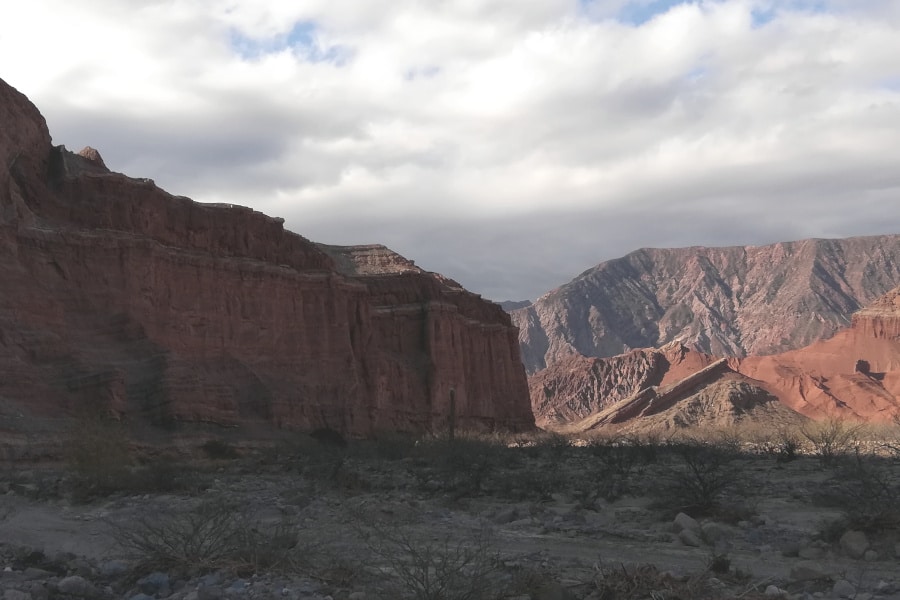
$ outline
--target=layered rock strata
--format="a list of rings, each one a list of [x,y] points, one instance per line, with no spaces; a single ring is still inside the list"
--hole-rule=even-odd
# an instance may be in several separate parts
[[[890,235],[831,240],[814,239],[755,247],[656,249],[643,249],[586,271],[571,282],[543,296],[532,305],[512,311],[514,323],[519,326],[523,358],[530,374],[572,355],[608,358],[634,349],[658,347],[676,341],[706,353],[722,356],[766,355],[796,349],[831,336],[849,324],[848,315],[900,284],[900,235]]]
[[[162,191],[150,180],[132,178],[107,170],[98,152],[88,148],[80,156],[53,145],[43,117],[27,99],[0,80],[0,320],[0,413],[27,416],[73,414],[89,410],[110,410],[124,418],[171,424],[189,420],[231,425],[258,423],[287,428],[326,427],[361,436],[380,430],[433,430],[445,427],[450,416],[450,389],[454,390],[457,427],[522,429],[533,426],[515,328],[500,308],[380,247],[323,248],[283,228],[283,221],[240,206],[200,204]]]
[[[718,358],[674,343],[657,350],[637,350],[612,358],[571,357],[530,377],[530,390],[537,421],[543,427],[580,430],[643,419],[647,423],[673,423],[690,421],[686,414],[699,415],[697,406],[724,414],[722,406],[741,408],[741,396],[758,409],[756,416],[787,424],[791,412],[815,419],[833,418],[877,422],[889,421],[900,418],[900,288],[896,288],[852,316],[851,325],[830,338],[797,350],[769,356],[738,358]],[[708,403],[719,392],[727,402],[716,407]],[[777,411],[767,403],[774,398],[790,412]],[[724,381],[740,381],[741,385],[723,385]],[[703,400],[692,409],[688,406],[699,399]],[[664,415],[652,421],[645,417]],[[707,421],[718,420],[707,414]]]

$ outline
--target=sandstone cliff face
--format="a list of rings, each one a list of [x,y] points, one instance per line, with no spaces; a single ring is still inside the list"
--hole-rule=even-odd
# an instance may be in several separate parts
[[[331,427],[356,435],[384,429],[420,430],[444,428],[449,414],[449,389],[455,389],[458,426],[528,428],[533,424],[515,329],[500,308],[382,248],[338,249],[318,246],[284,229],[281,221],[238,205],[202,205],[164,192],[152,182],[109,172],[96,151],[78,155],[53,147],[43,119],[25,97],[0,80],[0,281],[0,404],[24,414],[76,413],[90,406],[153,422],[203,421],[230,425],[256,422],[289,428]]]
[[[900,283],[900,235],[828,240],[808,240],[757,247],[644,249],[590,269],[571,282],[543,296],[531,306],[512,311],[513,321],[519,327],[523,359],[530,374],[573,354],[597,357],[615,356],[634,348],[659,347],[675,340],[709,354],[738,356],[771,354],[801,347],[828,337],[849,324],[847,316]]]

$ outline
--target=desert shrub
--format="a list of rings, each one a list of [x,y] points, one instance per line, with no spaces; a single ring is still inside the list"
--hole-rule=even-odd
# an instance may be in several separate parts
[[[563,435],[553,432],[545,432],[531,435],[529,439],[522,441],[521,447],[524,454],[532,458],[544,458],[549,460],[558,461],[564,460],[571,454],[572,448],[569,438]]]
[[[811,444],[815,454],[824,465],[831,465],[838,457],[851,453],[857,446],[863,430],[863,425],[835,419],[830,419],[805,426],[800,430],[802,436]]]
[[[643,472],[648,463],[656,461],[655,450],[649,452],[649,447],[636,438],[608,439],[597,438],[584,447],[590,458],[581,469],[583,476],[577,479],[580,483],[579,490],[582,502],[594,503],[599,497],[611,502],[631,492],[631,483],[634,476]]]
[[[415,449],[414,473],[423,488],[452,494],[457,499],[483,493],[485,486],[493,473],[510,468],[514,459],[512,450],[491,440],[473,437],[458,437],[454,439],[433,439],[421,440]]]
[[[673,512],[684,512],[697,516],[714,513],[727,494],[736,490],[742,474],[735,466],[735,461],[738,455],[731,447],[704,443],[687,439],[670,445],[670,451],[675,459],[675,464],[666,472],[658,489],[660,500]]]
[[[796,431],[788,428],[780,428],[777,432],[772,449],[772,453],[776,457],[776,461],[781,463],[790,462],[796,459],[802,450],[802,443]]]
[[[78,499],[85,499],[95,496],[107,495],[121,490],[128,479],[129,471],[133,461],[130,445],[124,428],[117,422],[111,419],[97,416],[79,420],[70,432],[64,447],[65,457],[70,473],[70,481],[73,492]]]
[[[687,578],[676,577],[668,572],[661,572],[655,565],[628,566],[621,564],[616,567],[600,567],[594,581],[596,588],[591,597],[601,600],[644,600],[648,598],[680,598],[697,600],[718,597],[708,584],[708,576],[703,574]]]
[[[298,544],[298,530],[293,522],[284,520],[274,523],[264,522],[251,513],[231,502],[219,499],[201,503],[192,510],[145,514],[127,522],[110,523],[115,541],[124,553],[140,561],[143,568],[150,570],[172,570],[182,572],[199,573],[226,568],[241,575],[267,570],[289,569],[295,566],[296,556],[290,551]]]
[[[370,461],[399,461],[414,456],[418,439],[410,434],[394,432],[383,432],[375,435],[372,439],[354,442],[350,447],[351,456]]]
[[[454,540],[449,537],[418,539],[404,530],[370,525],[360,531],[377,564],[376,568],[386,576],[388,586],[394,588],[398,596],[420,600],[484,600],[499,597],[499,555],[492,545],[490,531],[485,529],[461,540]]]
[[[870,532],[881,532],[900,529],[900,479],[890,463],[877,456],[859,455],[843,462],[832,479],[825,485],[822,495],[825,503],[840,508],[843,514],[842,522],[845,527]]]
[[[214,460],[229,460],[238,458],[239,454],[237,450],[232,444],[220,439],[209,439],[200,446],[207,458]]]

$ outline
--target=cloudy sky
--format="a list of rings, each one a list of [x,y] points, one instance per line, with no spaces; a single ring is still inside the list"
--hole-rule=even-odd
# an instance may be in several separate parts
[[[382,243],[494,300],[535,298],[595,264],[642,247],[754,244],[809,237],[839,237],[900,231],[900,1],[887,0],[243,0],[31,0],[4,5],[0,22],[0,77],[30,97],[46,116],[55,142],[76,151],[87,144],[98,148],[111,169],[151,179],[166,190],[202,201],[239,203],[285,219],[288,228],[314,240],[335,244]]]

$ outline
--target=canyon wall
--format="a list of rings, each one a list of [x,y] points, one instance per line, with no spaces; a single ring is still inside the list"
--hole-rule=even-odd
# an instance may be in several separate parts
[[[12,427],[13,417],[70,415],[89,410],[110,410],[123,418],[169,425],[187,421],[234,425],[253,423],[296,429],[327,427],[362,436],[381,430],[438,430],[447,426],[450,390],[454,391],[458,427],[525,429],[534,425],[514,326],[499,307],[381,247],[322,247],[283,228],[283,221],[240,206],[200,204],[161,190],[151,181],[109,172],[95,150],[76,154],[52,145],[44,119],[27,99],[0,80],[0,358],[0,427]]]
[[[525,368],[532,374],[573,354],[594,357],[612,357],[632,349],[658,347],[676,341],[706,353],[722,356],[766,355],[796,349],[831,336],[850,323],[847,316],[900,284],[900,234],[832,240],[814,239],[755,247],[656,249],[643,249],[586,271],[571,282],[547,294],[528,307],[510,311],[519,330]]]
[[[837,418],[858,421],[887,422],[900,418],[900,290],[899,286],[851,316],[851,324],[833,336],[797,350],[766,356],[716,358],[676,342],[659,349],[643,349],[608,358],[568,357],[529,378],[532,405],[539,425],[555,429],[583,430],[606,424],[620,423],[661,412],[672,411],[666,419],[685,420],[685,402],[698,400],[696,394],[706,390],[705,411],[714,406],[715,395],[711,391],[723,381],[740,381],[741,385],[723,383],[731,400],[714,408],[714,412],[741,410],[739,399],[743,393],[755,410],[764,404],[767,408],[756,415],[782,424],[795,421],[787,412],[770,407],[766,398],[777,398],[781,405],[802,416],[817,419]],[[650,419],[646,424],[661,423]],[[674,417],[681,410],[682,417]]]

